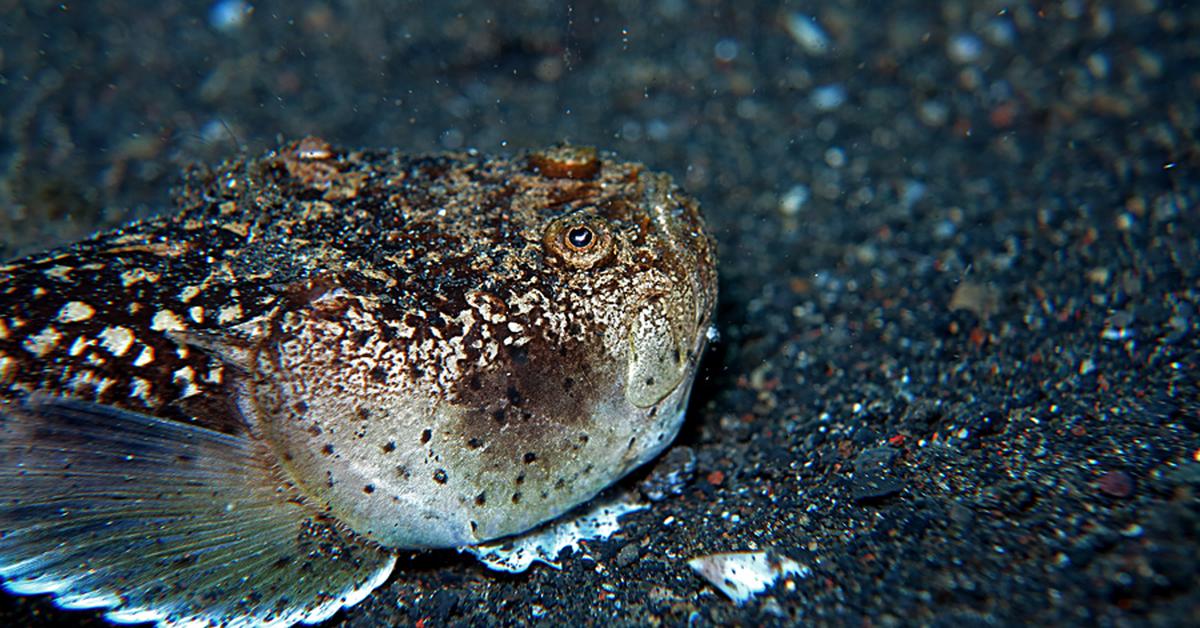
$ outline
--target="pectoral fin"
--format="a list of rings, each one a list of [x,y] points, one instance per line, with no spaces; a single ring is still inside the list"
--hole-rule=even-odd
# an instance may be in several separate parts
[[[280,480],[266,448],[248,436],[233,436],[198,427],[84,402],[45,398],[0,406],[0,574],[7,590],[20,594],[50,593],[63,608],[105,608],[108,619],[117,622],[157,621],[160,625],[286,625],[321,622],[343,607],[357,603],[387,578],[396,560],[391,553],[358,540],[308,507],[289,484]]]

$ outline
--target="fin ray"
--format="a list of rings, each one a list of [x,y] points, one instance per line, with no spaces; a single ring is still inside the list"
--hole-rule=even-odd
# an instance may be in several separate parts
[[[164,626],[314,623],[361,599],[386,579],[396,561],[392,553],[361,541],[306,506],[292,486],[280,480],[265,447],[253,439],[84,402],[37,397],[23,404],[0,405],[0,572],[5,589],[18,594],[51,593],[63,608],[105,608],[111,622],[155,621]]]

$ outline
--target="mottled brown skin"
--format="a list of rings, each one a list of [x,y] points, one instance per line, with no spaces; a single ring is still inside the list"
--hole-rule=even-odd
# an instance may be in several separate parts
[[[234,162],[192,178],[181,194],[182,213],[105,233],[66,248],[0,265],[0,398],[11,403],[35,393],[69,396],[266,441],[307,499],[359,533],[392,548],[464,544],[520,531],[579,502],[657,452],[674,436],[710,322],[716,286],[713,246],[694,202],[662,176],[576,148],[558,147],[506,160],[465,153],[415,157],[388,151],[343,151],[310,137],[259,159]],[[397,514],[438,520],[418,529],[379,523],[391,507]],[[440,522],[431,505],[444,503],[470,514]]]

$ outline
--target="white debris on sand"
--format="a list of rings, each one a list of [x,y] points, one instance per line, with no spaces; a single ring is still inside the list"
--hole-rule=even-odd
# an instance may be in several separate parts
[[[557,560],[561,551],[569,547],[578,551],[582,542],[606,539],[620,529],[619,517],[647,508],[648,504],[634,502],[629,497],[618,497],[583,510],[578,515],[561,517],[525,534],[499,540],[494,542],[459,548],[460,552],[472,554],[488,568],[498,571],[514,573],[524,572],[536,561],[557,569],[561,568]]]
[[[812,573],[810,569],[785,556],[759,552],[734,552],[713,554],[694,558],[688,561],[688,565],[698,574],[740,606],[741,605],[766,590],[782,577],[793,575],[806,577]]]

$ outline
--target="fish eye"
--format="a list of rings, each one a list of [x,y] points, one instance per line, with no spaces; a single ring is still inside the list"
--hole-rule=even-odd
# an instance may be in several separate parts
[[[581,218],[577,215],[556,220],[547,227],[543,240],[543,247],[549,254],[549,260],[560,262],[577,269],[585,269],[595,267],[611,258],[615,248],[612,234],[606,224],[599,218]]]
[[[594,240],[593,232],[587,225],[578,225],[568,230],[566,237],[566,242],[571,246],[580,250],[585,250],[590,247]]]

